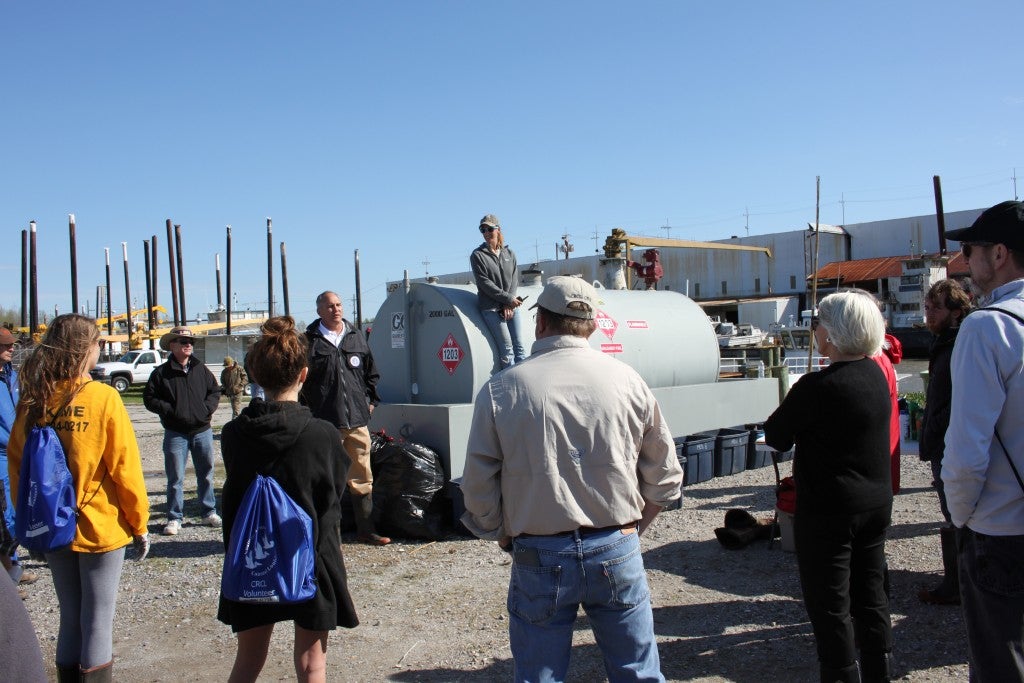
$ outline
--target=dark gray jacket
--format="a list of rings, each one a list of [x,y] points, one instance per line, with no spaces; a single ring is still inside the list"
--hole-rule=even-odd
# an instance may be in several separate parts
[[[478,306],[480,310],[497,310],[514,304],[519,280],[515,254],[506,245],[495,255],[484,242],[472,252],[470,260],[478,291]]]
[[[212,416],[219,404],[221,392],[216,379],[207,367],[193,356],[188,359],[189,372],[185,373],[173,357],[153,370],[143,394],[145,408],[158,415],[165,429],[190,436],[210,428]]]

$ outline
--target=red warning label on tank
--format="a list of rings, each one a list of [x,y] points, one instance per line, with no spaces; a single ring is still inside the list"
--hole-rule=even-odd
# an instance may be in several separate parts
[[[627,328],[636,329],[648,329],[648,324],[646,320],[627,320],[626,323]]]
[[[598,310],[595,314],[595,321],[597,328],[606,335],[609,340],[613,339],[617,329],[618,325],[615,320],[608,316],[604,311]]]
[[[461,362],[465,355],[463,351],[456,341],[453,335],[450,332],[440,347],[437,355],[442,364],[445,368],[449,375],[453,375],[457,367]]]
[[[624,352],[621,344],[617,343],[607,344],[609,343],[602,343],[600,346],[600,350],[604,353],[616,354]]]

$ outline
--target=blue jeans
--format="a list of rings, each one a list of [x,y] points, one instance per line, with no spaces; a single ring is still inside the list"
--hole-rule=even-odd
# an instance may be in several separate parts
[[[7,453],[6,448],[0,448],[0,479],[2,482],[6,502],[6,506],[4,514],[4,521],[8,528],[10,534],[13,538],[15,531],[15,507],[11,495]],[[17,563],[18,558],[17,547],[10,556],[13,562]]]
[[[1021,637],[1024,632],[1024,536],[991,536],[977,533],[964,526],[958,534],[961,605],[968,637],[970,670],[970,682],[976,683],[1024,681],[1024,644]]]
[[[514,661],[514,680],[518,682],[564,681],[570,660],[573,630],[578,608],[581,604],[590,620],[596,641],[602,653],[609,681],[663,681],[654,630],[650,595],[637,534],[614,530],[581,536],[578,532],[556,536],[519,536],[513,543],[513,562],[507,601],[511,650]]]
[[[168,520],[183,518],[183,482],[188,452],[191,451],[197,479],[197,493],[202,510],[202,517],[217,511],[213,477],[213,438],[212,429],[208,429],[191,436],[166,430],[163,442],[163,449],[165,457],[165,471],[168,479],[167,488]]]
[[[513,317],[507,321],[502,319],[499,311],[481,311],[484,321],[488,328],[498,350],[501,369],[506,368],[525,359],[526,355],[521,339],[521,318],[518,308],[513,310]]]

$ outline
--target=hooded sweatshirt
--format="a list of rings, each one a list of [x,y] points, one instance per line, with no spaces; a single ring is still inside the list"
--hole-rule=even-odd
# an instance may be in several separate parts
[[[354,627],[359,623],[347,586],[346,572],[340,547],[341,494],[345,485],[347,461],[336,428],[326,421],[314,418],[308,408],[295,402],[257,401],[248,405],[237,418],[225,425],[222,434],[222,451],[227,475],[223,489],[223,539],[227,546],[244,495],[257,473],[272,476],[282,488],[312,519],[316,552],[315,569],[318,593],[311,601],[287,605],[239,603],[220,598],[218,620],[231,625],[234,632],[282,621],[291,621],[308,630],[333,630],[336,626]]]

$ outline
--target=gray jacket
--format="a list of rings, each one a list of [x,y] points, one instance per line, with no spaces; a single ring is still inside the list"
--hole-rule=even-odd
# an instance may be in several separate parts
[[[478,309],[483,310],[497,310],[514,304],[518,285],[517,261],[514,252],[506,246],[502,247],[498,254],[492,253],[485,242],[472,252],[470,260],[478,291]]]

